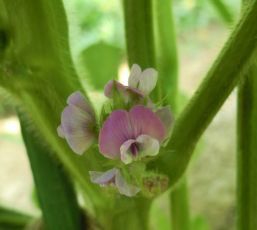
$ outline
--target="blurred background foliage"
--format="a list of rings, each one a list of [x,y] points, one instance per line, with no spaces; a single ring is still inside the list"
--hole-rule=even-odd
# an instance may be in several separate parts
[[[203,137],[194,160],[189,169],[190,203],[193,217],[192,224],[192,229],[200,230],[215,229],[234,229],[235,215],[235,132],[235,96],[233,93]],[[98,108],[103,100],[99,93],[108,80],[119,77],[123,81],[128,72],[126,61],[125,39],[121,1],[115,0],[106,1],[102,0],[64,0],[70,27],[70,42],[74,61],[84,86],[91,91],[95,103]],[[180,76],[180,88],[185,95],[190,96],[198,85],[233,25],[232,18],[237,19],[240,11],[240,0],[217,1],[213,0],[174,0],[173,7],[178,41]],[[1,185],[0,194],[0,202],[34,214],[40,212],[31,201],[29,194],[33,191],[32,180],[13,107],[11,102],[4,92],[0,92],[0,181]],[[155,203],[152,209],[151,220],[153,229],[170,229],[167,194],[163,194]],[[225,12],[223,7],[220,3],[225,4]],[[21,183],[22,178],[26,179]]]

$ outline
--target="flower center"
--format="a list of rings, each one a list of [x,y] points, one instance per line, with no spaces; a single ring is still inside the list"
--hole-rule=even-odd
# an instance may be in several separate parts
[[[139,151],[139,148],[138,143],[133,143],[132,145],[131,143],[130,149],[131,153],[133,156],[137,156]]]

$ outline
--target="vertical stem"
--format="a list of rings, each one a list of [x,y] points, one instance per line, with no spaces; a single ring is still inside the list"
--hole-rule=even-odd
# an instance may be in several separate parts
[[[176,33],[173,18],[172,0],[154,0],[154,6],[155,12],[156,42],[157,63],[159,75],[160,89],[164,98],[164,102],[170,104],[173,112],[177,113],[176,105],[178,90],[178,60],[176,38]]]
[[[135,63],[139,64],[143,69],[149,67],[156,67],[155,54],[154,38],[153,29],[153,17],[152,0],[123,0],[123,5],[125,25],[126,38],[127,50],[128,61],[130,66]],[[135,208],[127,214],[123,215],[125,219],[120,218],[116,218],[117,226],[112,229],[118,229],[122,228],[131,229],[148,229],[148,221],[149,209],[151,202],[148,200],[138,201],[140,200],[133,200],[135,203]],[[158,84],[152,95],[156,100],[160,99],[160,93],[159,86]],[[127,222],[129,224],[123,224]],[[123,221],[128,220],[125,222]]]
[[[190,214],[188,202],[188,191],[186,177],[184,177],[178,186],[173,189],[170,195],[171,211],[171,220],[172,230],[189,230],[190,228]]]
[[[113,209],[113,214],[114,212],[113,218],[109,219],[109,223],[107,227],[104,229],[109,230],[132,230],[130,229],[137,230],[145,230],[149,229],[148,214],[150,207],[151,203],[150,201],[143,198],[123,198],[121,201],[121,199],[117,201],[116,208]]]
[[[177,114],[178,112],[177,104],[178,96],[178,64],[177,49],[175,27],[173,19],[172,0],[163,0],[161,1],[158,0],[154,1],[155,5],[156,19],[156,34],[157,46],[158,68],[160,75],[160,81],[161,91],[163,94],[165,99],[164,102],[170,104],[172,109],[173,113]],[[188,194],[187,181],[185,177],[171,192],[169,197],[170,201],[171,224],[173,230],[185,230],[189,229],[190,225],[190,220],[188,200]]]
[[[238,144],[237,167],[237,216],[237,230],[253,230],[257,229],[257,179],[256,181],[257,175],[257,140],[256,142],[257,134],[257,69],[256,65],[251,67],[244,82],[239,85],[238,100],[238,118],[237,122],[238,128]]]
[[[153,17],[152,0],[123,0],[123,4],[125,25],[127,52],[129,66],[135,63],[139,64],[143,69],[149,67],[156,67],[155,52],[153,29]],[[161,97],[158,82],[156,88],[151,95],[155,98],[153,99],[158,99]]]
[[[257,69],[256,61],[247,72],[245,80],[239,84],[238,95],[238,105],[237,132],[238,136],[237,143],[238,150],[237,155],[237,230],[253,230],[257,229],[257,182],[256,177],[257,179],[257,144],[256,140],[257,136]],[[252,1],[250,0],[242,0],[243,4]]]

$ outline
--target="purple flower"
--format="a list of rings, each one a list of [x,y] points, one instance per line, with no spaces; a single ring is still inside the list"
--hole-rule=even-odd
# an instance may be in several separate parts
[[[105,156],[112,159],[120,159],[126,164],[130,163],[134,160],[138,160],[146,156],[153,156],[158,154],[160,145],[165,138],[167,134],[164,124],[156,114],[150,109],[144,106],[138,105],[132,108],[129,112],[125,110],[117,110],[111,113],[111,114],[104,123],[99,135],[99,148],[101,153]]]
[[[90,178],[93,183],[98,184],[105,187],[106,186],[112,186],[117,188],[120,194],[127,195],[125,196],[131,197],[136,195],[140,190],[140,188],[139,188],[134,185],[128,184],[122,175],[119,169],[115,168],[112,169],[105,172],[90,171],[89,174],[90,174]]]
[[[151,91],[155,88],[157,80],[157,74],[158,74],[156,70],[152,68],[148,68],[143,71],[141,69],[139,65],[135,64],[133,64],[129,78],[128,82],[128,86],[125,86],[117,81],[113,80],[109,81],[106,85],[104,91],[106,97],[113,98],[115,92],[118,92],[125,100],[125,102],[128,102],[131,96],[132,97],[133,96],[137,98],[144,98],[144,97],[149,95]]]
[[[61,115],[61,125],[57,129],[58,135],[63,138],[65,138],[72,150],[77,154],[81,154],[89,148],[95,139],[95,135],[94,130],[96,121],[95,120],[95,115],[93,110],[87,99],[78,91],[73,93],[68,97],[67,102],[68,105],[65,107]]]

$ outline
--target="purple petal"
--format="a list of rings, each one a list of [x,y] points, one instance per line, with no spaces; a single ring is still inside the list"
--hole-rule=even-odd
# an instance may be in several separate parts
[[[164,107],[163,107],[157,110],[155,113],[160,119],[164,125],[166,130],[166,134],[169,134],[170,131],[172,126],[173,120],[172,112],[171,111],[170,106],[166,106]]]
[[[94,112],[88,100],[84,97],[80,91],[76,91],[69,96],[67,100],[68,105],[72,105],[77,107],[83,110],[89,114],[93,117],[95,116]]]
[[[131,197],[132,197],[136,195],[140,190],[141,189],[133,185],[127,183],[125,179],[123,177],[120,171],[117,171],[116,176],[116,178],[115,183],[121,195],[122,194],[126,196]]]
[[[109,98],[112,98],[114,93],[115,93],[116,90],[119,94],[122,94],[122,96],[127,97],[127,93],[126,91],[127,87],[115,80],[111,80],[105,85],[104,92],[105,96]]]
[[[65,107],[64,111],[62,112],[61,119],[62,134],[64,135],[68,143],[73,151],[78,154],[82,154],[86,149],[88,149],[94,140],[95,139],[93,131],[94,120],[92,120],[92,117],[84,111],[79,108],[72,105],[68,105],[70,106]]]
[[[89,171],[90,179],[92,182],[97,184],[104,185],[108,185],[113,183],[114,185],[115,181],[115,177],[118,170],[119,169],[114,168],[105,172]]]
[[[111,113],[111,114],[104,123],[99,135],[99,149],[101,153],[107,157],[112,159],[114,158],[118,158],[120,155],[120,148],[123,143],[127,140],[133,138],[133,131],[131,126],[128,112],[124,110],[117,110]]]
[[[160,142],[164,140],[166,134],[164,125],[163,124],[159,118],[148,108],[144,106],[139,105],[132,108],[129,113],[130,115],[131,123],[133,127],[134,136],[137,137],[142,134],[148,135],[153,138],[157,139]]]

